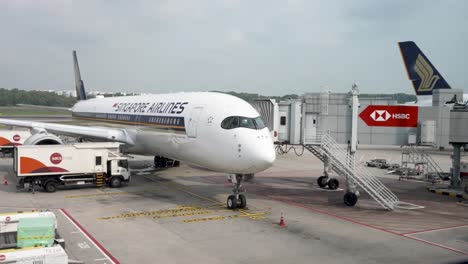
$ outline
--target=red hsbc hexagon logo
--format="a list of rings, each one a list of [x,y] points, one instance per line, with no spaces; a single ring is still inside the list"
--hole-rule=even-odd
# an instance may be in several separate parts
[[[376,126],[399,127],[417,127],[418,117],[418,106],[404,106],[374,105],[368,105],[358,116],[369,126]]]
[[[21,136],[17,134],[16,133],[13,137],[13,140],[17,142],[18,141],[21,139]]]
[[[53,153],[50,157],[50,162],[56,165],[62,162],[62,156],[61,154],[56,152],[57,153]]]

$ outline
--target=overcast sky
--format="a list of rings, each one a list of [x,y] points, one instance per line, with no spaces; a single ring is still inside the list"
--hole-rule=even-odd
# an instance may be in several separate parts
[[[411,84],[407,79],[397,45],[398,41],[413,40],[418,44],[452,87],[468,89],[468,3],[463,0],[430,1],[426,0],[396,0],[388,1],[366,0],[211,0],[149,0],[135,1],[113,0],[0,0],[0,87],[8,88],[70,90],[74,89],[72,50],[77,49],[83,79],[88,90],[150,92],[155,93],[183,91],[200,91],[215,90],[259,93],[269,95],[323,91],[329,89],[335,92],[344,92],[349,90],[353,82],[357,82],[362,92],[388,93],[399,92],[412,93]]]

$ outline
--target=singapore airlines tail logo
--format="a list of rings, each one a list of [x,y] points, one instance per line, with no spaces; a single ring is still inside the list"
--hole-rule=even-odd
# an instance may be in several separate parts
[[[424,57],[420,54],[419,54],[416,61],[415,68],[416,73],[418,74],[421,80],[421,82],[418,88],[418,92],[431,91],[432,91],[435,85],[440,78],[438,75],[434,75],[434,73],[433,69]]]

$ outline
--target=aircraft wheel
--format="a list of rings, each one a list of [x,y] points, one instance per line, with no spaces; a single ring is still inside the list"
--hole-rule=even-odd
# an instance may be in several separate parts
[[[357,203],[358,199],[358,198],[356,194],[351,192],[346,192],[343,198],[344,202],[345,205],[349,206],[353,206]]]
[[[238,203],[237,199],[235,195],[230,195],[227,200],[227,205],[228,209],[236,209],[237,207],[237,203]]]
[[[339,185],[339,181],[336,179],[330,179],[328,182],[328,186],[330,190],[334,190],[338,189]]]
[[[238,206],[236,207],[243,209],[245,209],[247,205],[247,200],[245,196],[246,195],[241,194],[239,195]]]
[[[327,186],[328,178],[325,176],[320,176],[317,180],[317,184],[318,184],[320,188],[325,188]]]

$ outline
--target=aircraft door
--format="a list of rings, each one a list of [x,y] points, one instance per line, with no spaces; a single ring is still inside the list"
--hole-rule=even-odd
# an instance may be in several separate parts
[[[279,114],[280,118],[280,122],[278,132],[278,137],[279,141],[289,141],[289,121],[288,114],[289,113],[280,111]]]
[[[306,112],[305,125],[305,141],[308,142],[315,141],[317,136],[317,127],[318,119],[317,121],[318,116],[317,114],[307,113]]]
[[[203,107],[195,107],[192,111],[190,115],[187,128],[187,136],[192,138],[196,138],[197,136],[197,129],[200,122],[200,117],[203,110]]]

